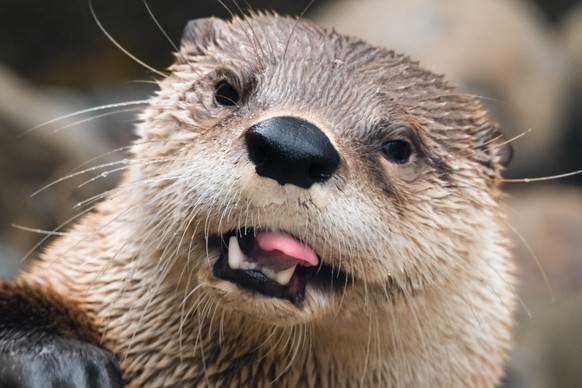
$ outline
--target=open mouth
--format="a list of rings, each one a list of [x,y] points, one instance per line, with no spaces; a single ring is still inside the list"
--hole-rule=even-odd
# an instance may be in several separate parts
[[[213,274],[218,278],[232,282],[244,290],[259,293],[266,296],[288,300],[296,306],[301,307],[305,297],[306,284],[310,284],[318,288],[343,290],[349,282],[348,276],[343,270],[335,269],[323,262],[313,249],[286,232],[249,228],[236,230],[215,238],[220,245],[221,253],[219,258],[213,268]]]

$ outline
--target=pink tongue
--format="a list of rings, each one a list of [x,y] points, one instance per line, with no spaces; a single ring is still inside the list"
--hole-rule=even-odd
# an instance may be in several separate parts
[[[278,251],[288,256],[303,262],[299,265],[308,266],[314,266],[318,265],[318,260],[316,255],[312,248],[300,242],[290,235],[283,232],[277,232],[261,231],[256,233],[256,240],[260,249],[270,252],[271,251]]]

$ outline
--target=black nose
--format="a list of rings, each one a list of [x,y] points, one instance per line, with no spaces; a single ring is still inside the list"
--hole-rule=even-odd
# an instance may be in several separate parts
[[[336,170],[340,160],[339,155],[327,136],[316,126],[299,118],[291,117],[275,117],[263,121],[251,127],[246,134],[246,143],[250,159],[256,166],[256,172],[261,176],[276,180],[280,185],[291,184],[304,188],[308,188],[315,183],[327,181]]]

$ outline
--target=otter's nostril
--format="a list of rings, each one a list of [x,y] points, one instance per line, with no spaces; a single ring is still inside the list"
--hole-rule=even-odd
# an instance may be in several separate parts
[[[256,141],[251,144],[247,144],[250,159],[254,164],[258,165],[264,162],[266,156],[266,152],[263,146],[259,144],[258,145]]]
[[[308,171],[309,175],[313,181],[318,182],[322,182],[327,180],[331,177],[331,173],[328,168],[327,168],[320,164],[316,163],[311,166]]]
[[[299,118],[291,117],[275,117],[261,122],[255,125],[248,130],[245,137],[250,160],[255,164],[257,174],[266,177],[276,180],[280,185],[291,184],[304,188],[309,188],[315,183],[322,183],[329,179],[338,167],[340,159],[338,153],[331,143],[328,137],[316,126]]]

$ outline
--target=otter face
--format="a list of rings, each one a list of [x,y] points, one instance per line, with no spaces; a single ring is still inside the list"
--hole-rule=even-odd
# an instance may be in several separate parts
[[[276,324],[356,317],[371,310],[381,314],[409,298],[445,298],[448,289],[459,287],[450,280],[478,269],[491,251],[507,254],[500,244],[502,231],[497,209],[499,174],[510,155],[499,132],[473,98],[455,93],[441,79],[404,57],[296,20],[270,16],[255,16],[226,23],[212,18],[189,23],[171,75],[161,83],[161,90],[144,115],[139,140],[132,149],[138,160],[150,160],[129,176],[141,182],[138,200],[150,201],[160,221],[148,228],[158,228],[159,246],[172,262],[171,278],[196,302],[207,297],[224,308]]]

